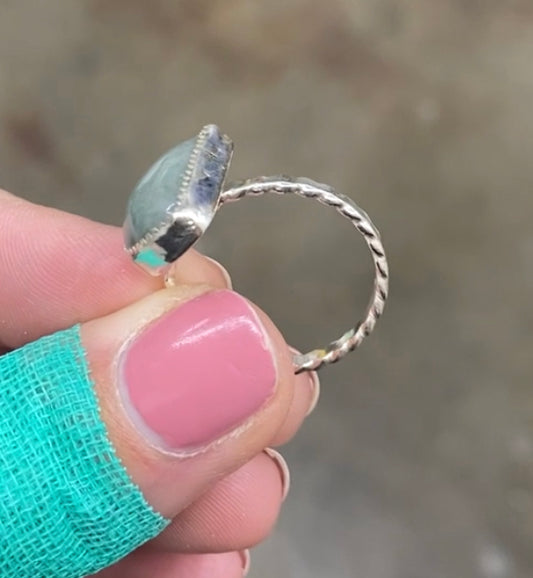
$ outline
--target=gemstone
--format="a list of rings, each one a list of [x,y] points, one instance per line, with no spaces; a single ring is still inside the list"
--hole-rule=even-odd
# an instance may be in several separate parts
[[[215,215],[226,172],[230,162],[233,146],[231,140],[214,125],[207,125],[196,137],[181,143],[169,151],[156,161],[135,187],[128,202],[127,213],[123,229],[126,248],[137,262],[155,274],[159,273],[161,268],[173,262],[195,243],[205,231]]]

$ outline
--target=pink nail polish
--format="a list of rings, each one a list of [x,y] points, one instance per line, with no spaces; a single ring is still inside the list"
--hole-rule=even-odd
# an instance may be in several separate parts
[[[304,417],[308,417],[314,410],[319,400],[320,394],[320,383],[318,375],[316,371],[309,372],[305,372],[300,379],[304,381],[309,385],[311,392],[311,396],[308,409]],[[289,346],[289,350],[292,352],[293,356],[301,355],[301,352],[293,347]]]
[[[229,290],[210,292],[195,298],[153,322],[129,343],[121,355],[119,366],[119,385],[125,408],[134,423],[148,441],[167,452],[192,452],[202,449],[240,426],[259,410],[273,394],[276,386],[276,372],[268,337],[254,310],[244,298]]]
[[[265,448],[264,451],[276,464],[280,473],[281,480],[282,484],[282,501],[285,500],[289,492],[291,481],[290,471],[287,463],[283,456],[278,452],[272,448]]]
[[[239,551],[240,558],[241,556],[242,572],[242,577],[245,578],[249,573],[251,562],[251,558],[249,549],[247,549],[240,552]]]

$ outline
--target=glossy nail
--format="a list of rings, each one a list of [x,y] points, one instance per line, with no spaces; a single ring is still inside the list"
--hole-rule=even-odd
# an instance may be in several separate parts
[[[201,450],[241,426],[262,407],[274,393],[276,382],[276,371],[268,337],[254,310],[244,298],[228,289],[207,293],[195,298],[151,323],[129,343],[121,355],[119,366],[119,385],[125,408],[135,425],[151,444],[171,453],[189,453]]]
[[[310,415],[313,412],[317,405],[320,397],[320,389],[321,391],[320,381],[317,372],[313,371],[312,372],[308,372],[308,374],[312,391],[310,404],[307,412],[306,417]]]
[[[244,550],[239,552],[239,553],[241,557],[242,567],[243,568],[242,577],[245,578],[248,574],[250,569],[251,561],[250,551],[251,550],[248,549]]]
[[[287,463],[281,454],[275,450],[271,448],[266,448],[264,451],[275,463],[279,470],[282,483],[282,501],[284,501],[289,493],[291,482],[290,471]]]
[[[301,379],[305,379],[311,391],[309,406],[305,416],[309,416],[314,410],[318,402],[320,395],[320,383],[318,375],[314,370],[310,372],[304,372],[298,376]],[[289,345],[289,350],[295,355],[299,355],[302,353],[300,351]]]

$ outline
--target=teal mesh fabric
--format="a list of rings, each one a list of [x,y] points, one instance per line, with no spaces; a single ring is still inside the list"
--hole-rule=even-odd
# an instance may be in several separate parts
[[[0,577],[5,578],[76,578],[90,574],[111,564],[160,532],[168,522],[148,505],[137,486],[133,484],[117,457],[99,415],[99,409],[90,378],[78,326],[37,341],[0,358]]]

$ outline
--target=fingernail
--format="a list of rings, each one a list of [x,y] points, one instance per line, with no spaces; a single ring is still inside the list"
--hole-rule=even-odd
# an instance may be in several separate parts
[[[308,410],[306,414],[306,417],[312,413],[316,407],[320,397],[320,381],[317,372],[313,371],[308,373],[311,390],[312,388],[311,401]]]
[[[290,471],[287,463],[281,454],[275,450],[271,448],[266,448],[264,451],[276,464],[279,470],[282,482],[282,502],[286,499],[289,491],[291,482]]]
[[[225,281],[226,285],[228,289],[232,289],[233,287],[231,278],[227,270],[217,261],[209,257],[205,256],[205,258],[218,268]]]
[[[241,559],[243,571],[242,574],[243,578],[245,578],[248,574],[250,569],[251,559],[249,548],[245,550],[239,552]]]
[[[300,375],[305,377],[311,391],[310,402],[308,409],[305,415],[306,417],[310,415],[315,409],[319,399],[320,395],[320,383],[318,375],[314,370],[310,372],[304,372]],[[295,355],[301,355],[301,352],[294,348],[289,346],[290,351]]]
[[[133,422],[149,442],[163,450],[175,453],[192,453],[205,448],[248,421],[274,393],[276,382],[276,370],[268,337],[255,311],[243,297],[229,290],[208,292],[195,298],[163,316],[149,325],[129,343],[121,355],[119,366],[119,386],[125,408]]]

